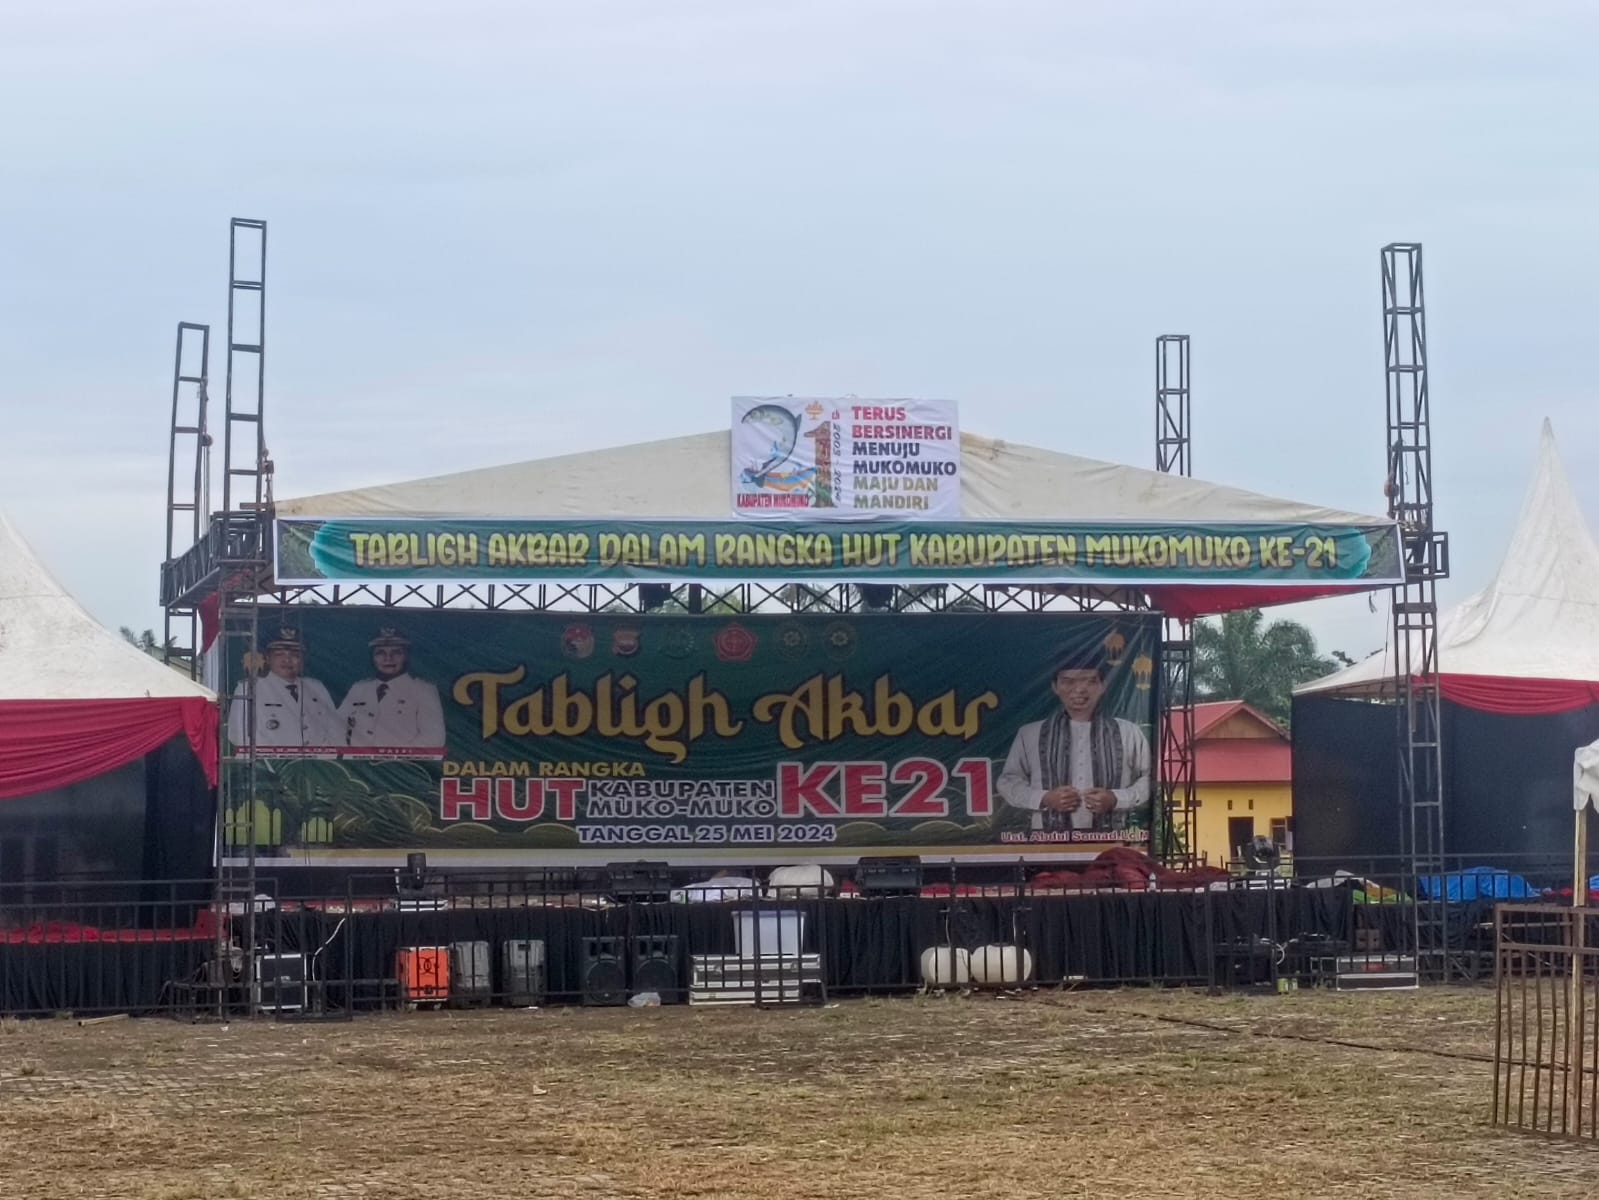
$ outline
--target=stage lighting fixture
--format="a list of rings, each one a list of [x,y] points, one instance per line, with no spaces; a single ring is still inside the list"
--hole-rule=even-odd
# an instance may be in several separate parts
[[[672,878],[670,866],[665,862],[639,861],[608,864],[606,869],[610,880],[609,891],[616,900],[645,902],[666,899],[670,896]]]
[[[895,589],[892,585],[872,584],[862,584],[857,586],[864,607],[875,609],[885,609],[891,607],[893,602]]]
[[[857,871],[857,881],[863,895],[887,896],[892,895],[916,895],[920,892],[923,876],[921,859],[917,856],[875,856],[859,859]]]
[[[1253,871],[1269,873],[1276,870],[1281,860],[1281,850],[1271,838],[1261,835],[1254,838],[1244,849],[1244,860],[1249,869]]]
[[[415,852],[407,854],[404,882],[404,890],[421,891],[425,888],[427,880],[427,862],[425,853]]]

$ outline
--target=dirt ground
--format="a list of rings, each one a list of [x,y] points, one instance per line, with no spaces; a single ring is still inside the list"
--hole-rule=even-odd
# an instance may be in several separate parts
[[[81,1027],[70,1020],[0,1023],[0,1157],[8,1196],[197,1200],[280,1197],[438,1198],[543,1197],[769,1198],[1062,1197],[1588,1197],[1599,1195],[1599,1148],[1500,1132],[1489,1126],[1493,996],[1482,990],[1435,989],[1414,993],[1226,997],[1148,990],[851,1001],[807,1009],[565,1009],[372,1016],[341,1024],[187,1024],[147,1019]]]

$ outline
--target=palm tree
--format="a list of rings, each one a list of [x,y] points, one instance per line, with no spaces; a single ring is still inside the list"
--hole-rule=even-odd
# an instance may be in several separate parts
[[[1194,627],[1194,685],[1197,698],[1243,700],[1286,726],[1290,720],[1293,687],[1330,672],[1337,663],[1321,656],[1311,632],[1299,622],[1280,620],[1267,624],[1258,608],[1227,613],[1217,621],[1201,621]]]
[[[150,628],[136,634],[130,627],[122,626],[119,631],[124,640],[153,658],[166,664],[186,675],[190,674],[188,656],[174,650],[169,658],[165,649]]]
[[[130,627],[122,626],[119,631],[122,637],[128,642],[150,656],[158,658],[163,658],[163,651],[152,630],[146,629],[137,635]]]

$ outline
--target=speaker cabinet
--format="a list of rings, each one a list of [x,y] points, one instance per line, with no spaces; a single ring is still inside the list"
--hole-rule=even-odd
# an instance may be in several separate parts
[[[616,937],[589,937],[583,939],[582,1002],[586,1006],[617,1006],[626,1004],[628,997],[625,965],[622,958],[621,939]]]
[[[633,941],[632,976],[630,991],[634,995],[651,992],[659,994],[662,1004],[682,1003],[684,996],[678,965],[678,937],[674,935],[650,936],[635,936]]]

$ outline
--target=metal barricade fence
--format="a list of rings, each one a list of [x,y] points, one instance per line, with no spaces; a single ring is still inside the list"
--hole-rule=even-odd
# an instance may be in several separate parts
[[[0,885],[0,1014],[166,1012],[197,1017],[259,1011],[281,1017],[343,1017],[366,1011],[448,1006],[613,1005],[652,995],[662,1002],[773,1004],[934,988],[1154,984],[1221,987],[1273,985],[1388,986],[1415,960],[1413,899],[1424,887],[1445,890],[1451,979],[1485,978],[1495,964],[1493,897],[1509,889],[1541,890],[1561,872],[1543,861],[1505,862],[1503,871],[1470,873],[1468,861],[1450,862],[1441,878],[1419,881],[1399,857],[1361,860],[1290,859],[1273,871],[1166,888],[1040,876],[1038,865],[978,868],[955,863],[921,863],[912,882],[875,890],[846,884],[781,887],[576,868],[497,872],[438,871],[414,881],[403,871],[344,874],[332,879],[288,868],[258,873],[256,896],[218,894],[215,880]]]
[[[1590,1139],[1599,1138],[1599,967],[1599,923],[1587,908],[1508,903],[1499,905],[1494,913],[1496,1014],[1493,1124],[1524,1131]]]
[[[0,884],[0,1015],[165,1013],[187,1003],[182,989],[204,976],[225,943],[225,924],[217,923],[213,880],[187,880],[156,882],[59,879],[48,883]]]

